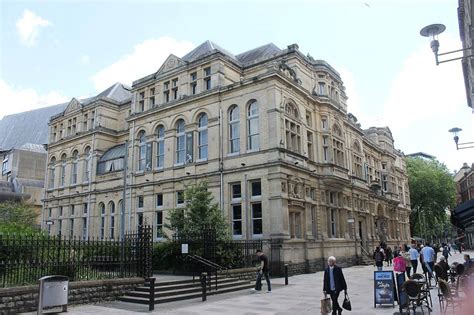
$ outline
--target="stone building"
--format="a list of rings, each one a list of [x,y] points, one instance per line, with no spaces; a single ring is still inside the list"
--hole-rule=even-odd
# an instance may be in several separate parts
[[[462,168],[455,174],[454,179],[456,183],[456,189],[457,193],[456,200],[457,205],[453,212],[454,220],[453,220],[459,232],[462,231],[464,232],[459,234],[464,237],[460,240],[469,248],[474,248],[474,163],[470,166],[466,163],[464,163]]]
[[[119,238],[122,218],[125,231],[145,223],[153,225],[156,241],[162,240],[168,210],[184,206],[185,202],[183,194],[186,186],[205,180],[228,221],[234,239],[269,239],[278,244],[278,260],[309,270],[320,268],[328,255],[339,256],[341,262],[354,263],[357,256],[372,251],[372,247],[381,241],[393,244],[409,242],[410,233],[408,221],[410,210],[409,191],[403,153],[395,149],[389,127],[362,129],[355,116],[347,112],[345,89],[339,73],[327,63],[302,54],[295,43],[282,50],[271,43],[236,56],[208,40],[182,58],[171,55],[156,72],[135,81],[130,89],[121,84],[114,85],[109,92],[83,104],[73,98],[63,113],[51,118],[48,158],[48,187],[44,203],[44,219],[55,222],[50,231],[55,234]]]

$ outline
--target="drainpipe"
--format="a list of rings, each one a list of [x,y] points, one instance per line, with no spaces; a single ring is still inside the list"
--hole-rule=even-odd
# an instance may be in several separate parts
[[[48,149],[49,149],[46,145],[46,152],[45,171],[45,177],[44,175],[45,180],[43,188],[43,202],[42,213],[41,226],[41,230],[44,230],[46,227],[45,212],[47,208],[46,205],[46,197],[47,191],[49,188],[49,171],[48,164],[49,158]]]
[[[131,158],[131,176],[129,186],[129,208],[130,206],[129,213],[129,217],[128,228],[130,232],[131,230],[132,210],[132,188],[134,176],[133,178],[134,157],[135,137],[135,121],[133,121],[132,128],[132,139]]]
[[[222,118],[223,116],[221,104],[222,100],[221,99],[221,92],[219,88],[219,143],[219,160],[220,182],[220,207],[223,214],[224,210],[224,197],[223,188],[224,184],[223,171],[223,153],[224,155],[223,148],[223,144],[224,142],[222,138],[223,134],[223,125]]]
[[[123,177],[123,189],[122,206],[120,210],[120,240],[124,240],[125,228],[125,220],[126,198],[127,179],[128,155],[128,140],[125,140],[125,148]]]
[[[87,211],[88,209],[87,216],[86,233],[85,238],[89,238],[89,231],[91,212],[92,211],[91,206],[91,190],[92,186],[93,164],[93,158],[95,154],[95,146],[96,132],[94,132],[93,135],[92,145],[90,153],[90,160],[88,161],[89,171],[89,187],[88,192]],[[97,109],[94,114],[94,124],[96,124],[97,120]],[[94,129],[94,126],[91,127]]]

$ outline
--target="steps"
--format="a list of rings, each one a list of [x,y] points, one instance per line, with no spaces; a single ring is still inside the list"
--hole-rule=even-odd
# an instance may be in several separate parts
[[[155,304],[159,304],[197,298],[201,298],[202,294],[201,284],[198,278],[194,283],[191,279],[189,280],[184,280],[160,282],[155,282]],[[215,290],[215,277],[211,277],[211,291],[207,286],[207,295],[214,295],[253,288],[253,284],[249,281],[242,280],[220,276],[217,276],[217,290]],[[125,296],[119,297],[119,300],[125,302],[149,305],[149,283],[145,283],[145,285],[138,287],[134,290],[127,293]]]
[[[359,255],[359,265],[370,266],[370,265],[374,265],[374,260],[365,255],[361,255],[360,257]]]

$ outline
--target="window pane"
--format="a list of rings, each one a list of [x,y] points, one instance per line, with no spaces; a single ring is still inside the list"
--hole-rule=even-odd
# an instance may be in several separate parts
[[[232,198],[236,199],[237,198],[241,198],[241,187],[240,183],[238,184],[233,184],[232,187]]]
[[[238,220],[242,219],[242,210],[241,205],[234,205],[233,207],[232,205],[233,213],[233,218],[234,220]]]
[[[261,196],[261,185],[260,181],[256,181],[251,183],[251,190],[252,196]]]
[[[156,198],[156,203],[157,207],[163,206],[163,195],[161,194],[157,194],[156,196],[157,200]]]

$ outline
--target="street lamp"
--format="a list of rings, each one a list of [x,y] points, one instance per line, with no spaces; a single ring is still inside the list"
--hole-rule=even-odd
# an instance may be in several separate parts
[[[474,142],[471,142],[459,143],[459,138],[458,133],[463,130],[462,129],[457,127],[454,127],[447,131],[453,133],[454,137],[453,138],[456,145],[456,149],[458,150],[463,149],[474,148]]]
[[[446,27],[442,24],[433,24],[426,26],[420,30],[420,35],[427,37],[431,37],[431,41],[430,45],[435,56],[436,65],[447,62],[457,60],[468,57],[474,56],[473,54],[463,56],[439,61],[439,56],[449,55],[455,53],[471,49],[471,47],[464,48],[456,50],[446,52],[442,53],[438,53],[439,47],[440,45],[438,39],[438,35],[445,31]]]

